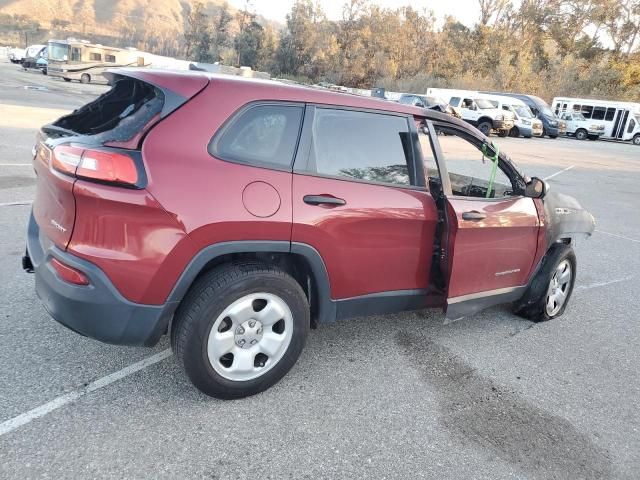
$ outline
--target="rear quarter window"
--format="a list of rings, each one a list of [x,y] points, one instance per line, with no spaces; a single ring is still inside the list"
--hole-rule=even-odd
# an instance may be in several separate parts
[[[301,105],[280,105],[270,104],[252,106],[238,113],[213,139],[209,146],[209,152],[214,156],[223,160],[281,169],[291,169],[299,135],[303,109]]]

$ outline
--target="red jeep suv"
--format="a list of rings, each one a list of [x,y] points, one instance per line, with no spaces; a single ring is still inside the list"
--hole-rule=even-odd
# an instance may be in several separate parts
[[[459,318],[496,303],[515,302],[516,312],[538,321],[562,315],[575,282],[576,260],[571,246],[577,235],[591,235],[594,220],[574,199],[551,192],[542,180],[527,177],[481,133],[456,118],[434,111],[382,100],[280,83],[190,72],[119,69],[109,73],[112,88],[96,100],[40,129],[33,162],[37,176],[37,191],[29,224],[24,269],[35,272],[36,292],[54,319],[76,332],[108,343],[152,346],[167,332],[174,351],[193,383],[206,394],[221,398],[237,398],[263,391],[283,377],[300,356],[310,326],[349,317],[442,306],[449,318]]]

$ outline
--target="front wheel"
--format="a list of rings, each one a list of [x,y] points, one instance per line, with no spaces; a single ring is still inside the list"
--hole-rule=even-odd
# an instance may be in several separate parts
[[[587,139],[588,135],[586,130],[582,129],[578,129],[575,133],[575,138],[579,140],[583,140]]]
[[[86,73],[85,73],[81,75],[80,81],[82,84],[86,84],[90,83],[91,79],[90,75]]]
[[[515,313],[533,321],[546,321],[562,315],[568,303],[574,287],[577,267],[575,254],[571,246],[564,244],[557,244],[552,247],[543,258],[541,266],[522,299],[515,304]]]
[[[503,138],[508,136],[509,132],[508,130],[499,130],[498,132],[498,136]]]
[[[509,136],[514,138],[518,138],[520,135],[520,133],[518,127],[513,127],[509,132]]]
[[[292,368],[302,351],[310,325],[310,314],[308,301],[300,285],[288,274],[274,267],[254,262],[246,262],[224,265],[207,272],[195,284],[185,298],[176,313],[171,333],[173,350],[193,384],[205,394],[222,399],[236,399],[256,394],[274,385]]]
[[[481,123],[478,126],[478,130],[483,134],[486,136],[489,136],[492,128],[492,124],[486,121]]]

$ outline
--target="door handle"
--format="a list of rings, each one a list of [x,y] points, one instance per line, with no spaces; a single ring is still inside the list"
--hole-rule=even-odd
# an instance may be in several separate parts
[[[479,221],[485,219],[487,215],[485,213],[479,212],[474,210],[474,211],[463,212],[462,215],[462,219],[466,220],[475,221]]]
[[[304,202],[310,205],[330,205],[335,206],[346,205],[346,200],[327,195],[306,195],[302,198]]]

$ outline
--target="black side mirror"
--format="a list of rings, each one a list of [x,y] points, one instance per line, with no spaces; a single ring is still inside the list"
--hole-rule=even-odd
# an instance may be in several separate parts
[[[525,196],[531,198],[541,198],[545,195],[547,190],[547,186],[545,182],[541,179],[537,177],[533,177],[527,184],[525,188]]]

